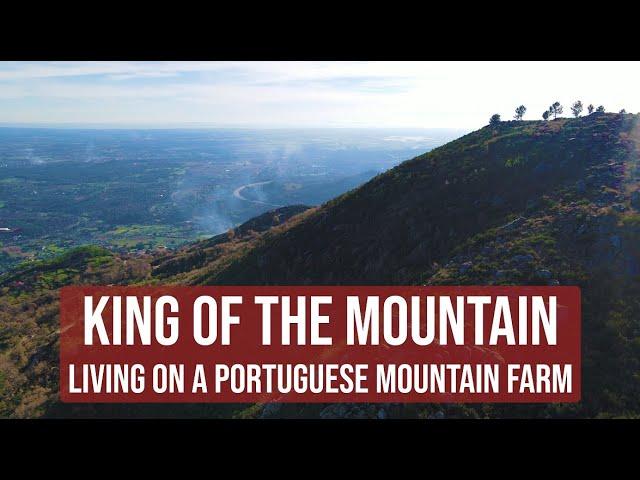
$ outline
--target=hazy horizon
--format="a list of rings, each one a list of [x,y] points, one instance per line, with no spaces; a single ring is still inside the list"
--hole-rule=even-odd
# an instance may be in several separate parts
[[[0,122],[0,128],[21,129],[36,129],[105,130],[226,130],[251,131],[272,130],[295,131],[315,131],[319,130],[336,131],[342,130],[381,131],[402,131],[406,132],[415,131],[468,131],[468,128],[444,127],[388,127],[372,126],[368,127],[352,126],[333,127],[329,126],[279,126],[257,125],[219,125],[203,123],[162,124],[163,123],[151,124],[100,123],[50,123],[44,122],[22,123]]]
[[[486,125],[491,114],[498,113],[504,120],[511,119],[515,108],[523,103],[527,108],[525,119],[540,119],[543,111],[554,101],[561,101],[568,116],[570,103],[579,99],[585,104],[604,105],[607,110],[616,112],[623,108],[630,112],[640,112],[640,96],[636,87],[640,78],[640,62],[266,62],[0,62],[0,124],[32,126],[49,125],[54,127],[72,125],[82,128],[142,128],[192,128],[196,125],[200,128],[344,128],[449,129],[474,130]]]

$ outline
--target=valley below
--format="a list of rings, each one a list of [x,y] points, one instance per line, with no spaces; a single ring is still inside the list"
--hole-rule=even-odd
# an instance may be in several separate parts
[[[294,204],[317,205],[361,184],[373,176],[414,155],[416,151],[427,150],[454,138],[459,132],[448,130],[428,130],[406,140],[412,132],[376,130],[203,130],[104,130],[0,128],[0,273],[26,261],[51,258],[70,248],[86,244],[100,245],[117,252],[147,252],[157,249],[174,249],[189,242],[224,232],[255,216],[275,207]]]

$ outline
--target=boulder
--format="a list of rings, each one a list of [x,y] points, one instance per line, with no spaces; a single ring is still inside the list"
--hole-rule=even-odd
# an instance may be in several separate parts
[[[518,228],[523,225],[526,219],[523,217],[519,217],[499,228],[509,231],[514,230]]]
[[[469,261],[468,261],[464,263],[459,267],[459,273],[462,274],[463,274],[470,270],[473,265],[473,263]]]
[[[551,279],[552,274],[549,270],[545,269],[541,269],[536,272],[536,276],[543,279],[547,280]]]

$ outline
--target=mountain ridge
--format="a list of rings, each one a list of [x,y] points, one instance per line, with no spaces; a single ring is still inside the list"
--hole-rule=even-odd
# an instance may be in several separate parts
[[[502,122],[498,127],[488,126],[401,164],[359,187],[328,202],[298,223],[265,234],[237,261],[220,270],[208,272],[206,267],[188,279],[189,283],[264,283],[420,283],[436,273],[442,262],[450,260],[452,249],[475,235],[500,226],[558,199],[557,189],[570,187],[590,171],[602,170],[593,177],[600,185],[584,184],[583,191],[591,195],[596,188],[617,188],[614,172],[606,162],[612,157],[622,158],[629,154],[631,145],[617,134],[635,129],[635,117],[631,115],[594,114],[580,119],[561,119],[545,122]]]

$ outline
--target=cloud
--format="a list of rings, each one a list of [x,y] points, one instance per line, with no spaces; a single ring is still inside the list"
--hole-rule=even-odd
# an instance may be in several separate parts
[[[102,76],[107,75],[113,78],[160,77],[177,75],[184,72],[203,71],[215,71],[221,67],[214,62],[201,63],[197,62],[0,62],[0,80],[14,80],[73,77]]]
[[[640,96],[636,87],[640,78],[640,63],[634,62],[258,62],[0,62],[0,122],[84,122],[201,123],[240,126],[310,126],[453,127],[472,128],[484,125],[492,112],[509,119],[515,106],[524,103],[528,108],[527,118],[537,118],[551,102],[558,100],[567,105],[578,97],[587,103],[604,104],[610,111],[625,108],[631,112],[640,110]]]

